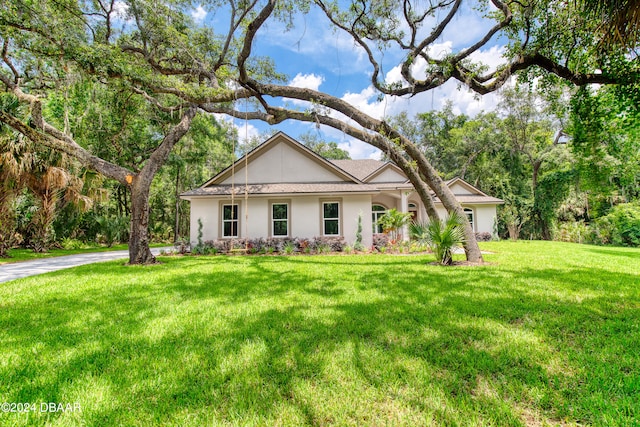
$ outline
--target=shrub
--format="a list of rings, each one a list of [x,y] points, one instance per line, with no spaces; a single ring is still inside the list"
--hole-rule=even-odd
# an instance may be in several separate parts
[[[452,259],[453,251],[464,243],[464,231],[462,225],[462,218],[454,212],[441,221],[417,222],[411,223],[409,229],[411,237],[421,243],[425,243],[434,253],[438,262],[443,265],[448,265],[452,264]]]
[[[342,252],[344,247],[345,243],[343,239],[338,237],[315,237],[309,242],[308,247],[312,250],[320,253],[333,252]]]
[[[295,243],[291,240],[287,240],[283,245],[283,253],[289,255],[293,254],[295,252],[296,248]]]
[[[61,244],[62,248],[68,250],[73,250],[82,249],[86,246],[83,242],[76,239],[66,238],[61,242]]]
[[[589,226],[582,221],[578,221],[576,222],[563,222],[556,226],[553,231],[553,239],[559,241],[577,243],[593,242],[593,231]]]
[[[174,243],[174,248],[176,252],[183,255],[188,252],[190,244],[189,239],[185,237],[182,237],[177,239]]]
[[[640,246],[640,203],[628,203],[615,206],[607,215],[597,219],[594,225],[594,238],[597,243],[618,245],[621,246]]]
[[[361,213],[358,217],[357,229],[356,234],[356,240],[353,246],[353,248],[357,251],[362,251],[364,250],[364,246],[362,242],[362,216]]]
[[[401,240],[401,233],[400,231],[404,225],[408,224],[411,219],[411,213],[407,212],[406,213],[400,212],[393,208],[388,211],[378,218],[378,223],[382,226],[383,230],[391,236],[391,240],[395,242]]]
[[[491,233],[487,232],[477,232],[479,233],[475,233],[476,240],[479,242],[488,242],[494,239]]]
[[[378,233],[373,235],[373,239],[372,246],[373,250],[378,250],[376,251],[382,252],[383,247],[384,248],[386,252],[386,249],[389,244],[389,236],[383,233]]]
[[[98,232],[102,237],[102,239],[97,239],[103,241],[107,246],[111,247],[115,243],[119,243],[128,240],[129,228],[129,219],[125,217],[120,217],[98,216],[94,218],[99,231]]]

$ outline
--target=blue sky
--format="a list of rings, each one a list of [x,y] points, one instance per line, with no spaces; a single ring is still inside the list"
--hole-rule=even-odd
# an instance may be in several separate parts
[[[412,117],[417,113],[441,108],[447,100],[452,101],[456,112],[473,116],[481,111],[490,111],[496,107],[496,95],[479,96],[451,81],[437,89],[411,98],[398,98],[386,97],[381,100],[371,86],[370,79],[372,69],[363,51],[355,46],[353,41],[343,34],[334,32],[329,26],[326,18],[318,11],[312,11],[309,15],[296,17],[294,28],[286,30],[281,22],[271,21],[259,31],[254,47],[254,53],[272,57],[279,71],[288,76],[288,84],[322,91],[346,100],[376,118],[390,117],[404,111]],[[479,12],[466,8],[457,15],[445,32],[432,48],[432,52],[442,54],[464,48],[476,41],[486,32],[489,22],[482,18]],[[376,158],[380,155],[374,148],[333,129],[322,127],[318,130],[314,124],[287,121],[272,128],[283,131],[295,138],[304,133],[317,132],[324,140],[336,142],[354,158]],[[397,65],[402,59],[398,51],[390,50],[380,54],[385,79],[390,82],[399,80],[400,76]],[[489,65],[504,63],[502,56],[504,47],[497,41],[492,41],[474,57]],[[193,18],[202,25],[226,28],[225,16],[216,16],[198,5],[192,12]],[[245,122],[235,120],[235,124],[239,129],[240,137],[256,135],[268,129],[269,125],[259,122]],[[290,101],[289,105],[304,109],[304,103]]]

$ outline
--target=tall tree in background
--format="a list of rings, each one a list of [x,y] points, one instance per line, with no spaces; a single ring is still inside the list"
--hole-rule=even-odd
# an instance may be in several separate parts
[[[195,117],[190,130],[181,140],[170,154],[165,166],[159,171],[158,178],[154,183],[151,194],[151,204],[155,219],[162,217],[154,208],[154,200],[158,200],[157,206],[173,206],[173,211],[165,214],[172,219],[172,233],[176,242],[181,236],[188,236],[189,212],[189,206],[188,202],[181,200],[179,196],[182,192],[200,185],[213,176],[233,161],[233,141],[236,137],[236,131],[227,124],[219,122],[211,115],[200,114]],[[167,204],[167,199],[172,202]],[[156,224],[161,226],[165,224]]]
[[[345,150],[341,149],[336,142],[332,141],[327,142],[323,140],[316,134],[309,132],[299,136],[297,139],[310,149],[323,157],[328,159],[339,160],[350,159],[349,153]]]
[[[581,89],[572,99],[571,132],[572,136],[571,147],[578,162],[578,168],[583,186],[590,194],[590,203],[597,214],[602,214],[616,204],[629,202],[640,197],[640,85],[630,88],[601,88],[597,90],[586,88]]]

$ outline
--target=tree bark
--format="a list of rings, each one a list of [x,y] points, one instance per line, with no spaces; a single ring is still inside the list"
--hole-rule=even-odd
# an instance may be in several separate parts
[[[129,264],[152,264],[157,262],[150,250],[149,243],[150,243],[149,226],[149,199],[150,185],[137,177],[135,177],[131,186],[131,210],[130,225],[129,248]]]

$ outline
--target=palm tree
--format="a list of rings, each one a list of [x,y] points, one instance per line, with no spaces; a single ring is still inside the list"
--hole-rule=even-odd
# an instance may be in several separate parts
[[[94,201],[83,193],[84,181],[80,176],[76,175],[78,167],[68,156],[52,150],[40,148],[36,151],[26,152],[23,158],[23,178],[27,188],[34,194],[36,201],[36,210],[30,225],[32,230],[31,246],[35,252],[46,252],[55,239],[53,224],[58,211],[69,203],[73,203],[84,210],[89,209]]]
[[[411,237],[420,243],[425,244],[434,252],[437,262],[443,265],[451,265],[453,262],[452,256],[455,249],[463,247],[465,237],[463,226],[463,220],[457,213],[453,212],[444,219],[420,223],[414,222],[409,225],[409,230]]]
[[[9,249],[19,242],[19,237],[16,233],[16,213],[14,203],[22,187],[21,177],[19,172],[20,168],[16,155],[19,149],[16,145],[11,143],[12,135],[6,131],[0,135],[0,257],[7,257]]]
[[[602,34],[602,47],[608,49],[619,46],[631,49],[636,48],[640,41],[640,0],[580,0],[579,5],[586,14],[588,18],[594,19],[600,22],[600,30]]]
[[[79,176],[77,164],[67,156],[49,149],[36,148],[30,140],[5,129],[0,129],[0,142],[0,256],[6,256],[8,251],[18,240],[15,230],[15,199],[25,187],[29,189],[36,199],[35,211],[30,223],[31,235],[30,244],[35,252],[46,252],[55,238],[52,226],[58,211],[70,202],[85,210],[92,206],[93,199],[84,194],[84,180]]]

